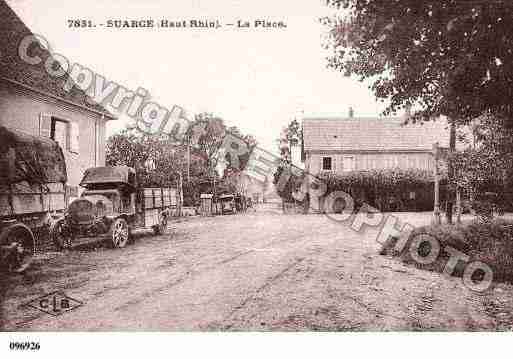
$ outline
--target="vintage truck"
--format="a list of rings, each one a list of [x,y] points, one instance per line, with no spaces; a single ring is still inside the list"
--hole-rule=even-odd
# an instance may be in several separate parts
[[[224,194],[220,196],[219,196],[217,201],[219,205],[218,214],[235,214],[237,211],[235,196],[232,194]]]
[[[41,236],[47,234],[53,220],[61,215],[66,206],[66,191],[67,173],[63,152],[57,143],[47,138],[32,136],[19,131],[0,126],[0,266],[9,272],[21,272],[28,268],[35,252],[35,239],[37,234]]]
[[[131,233],[134,229],[141,228],[152,229],[155,234],[162,234],[166,231],[169,218],[178,211],[181,204],[178,190],[171,188],[139,188],[136,171],[132,167],[122,166],[114,167],[98,167],[87,169],[80,184],[84,189],[79,198],[70,203],[63,217],[54,222],[50,230],[50,234],[56,247],[60,249],[69,248],[80,243],[102,240],[109,246],[115,248],[125,247],[131,238]]]

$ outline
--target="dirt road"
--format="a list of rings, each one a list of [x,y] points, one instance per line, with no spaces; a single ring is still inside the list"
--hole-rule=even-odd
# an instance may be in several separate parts
[[[3,297],[1,320],[3,330],[240,330],[509,330],[513,322],[513,288],[503,284],[483,295],[473,293],[463,285],[459,278],[449,278],[405,266],[393,259],[378,255],[379,245],[369,233],[355,233],[346,226],[319,215],[279,215],[260,210],[256,213],[208,218],[196,218],[173,224],[170,235],[157,237],[145,236],[138,238],[134,244],[121,250],[93,248],[65,253],[47,253],[38,258],[35,268],[25,277],[15,277],[2,281]],[[55,317],[21,305],[44,294],[59,290],[85,303],[82,307]]]

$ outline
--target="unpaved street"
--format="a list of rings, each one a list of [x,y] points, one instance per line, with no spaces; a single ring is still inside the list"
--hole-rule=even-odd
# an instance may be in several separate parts
[[[369,233],[355,233],[346,226],[319,215],[281,215],[260,209],[255,213],[192,219],[173,224],[169,235],[156,237],[142,236],[133,244],[121,250],[92,248],[64,253],[46,253],[39,256],[35,267],[27,277],[13,277],[2,282],[3,306],[1,316],[2,330],[291,330],[509,330],[513,321],[513,291],[511,286],[501,284],[485,295],[476,294],[464,287],[459,278],[446,278],[434,273],[419,270],[378,254],[379,246]],[[85,303],[82,307],[55,317],[21,305],[34,298],[58,290]]]

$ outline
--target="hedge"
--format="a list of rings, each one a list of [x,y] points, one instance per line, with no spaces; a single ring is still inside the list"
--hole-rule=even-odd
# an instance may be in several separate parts
[[[338,174],[328,174],[320,176],[320,180],[325,182],[327,186],[326,196],[335,191],[342,191],[351,195],[355,202],[355,207],[358,208],[365,203],[374,207],[382,211],[428,211],[433,209],[434,197],[434,182],[432,172],[425,170],[418,170],[388,169],[386,170],[356,171],[347,173],[342,175]],[[445,192],[443,187],[441,192]],[[441,198],[445,194],[441,193]]]

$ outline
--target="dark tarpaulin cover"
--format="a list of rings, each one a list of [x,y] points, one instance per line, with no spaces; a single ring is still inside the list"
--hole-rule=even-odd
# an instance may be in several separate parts
[[[66,165],[62,150],[57,143],[47,138],[32,136],[19,131],[10,129],[0,126],[0,184],[13,184],[20,183],[25,181],[32,184],[59,183],[67,183],[67,178]]]
[[[97,167],[88,169],[84,174],[83,178],[80,184],[81,186],[85,186],[93,184],[114,183],[118,183],[129,184],[136,188],[135,177],[136,173],[134,169],[130,167],[126,166],[115,166],[111,167]]]

